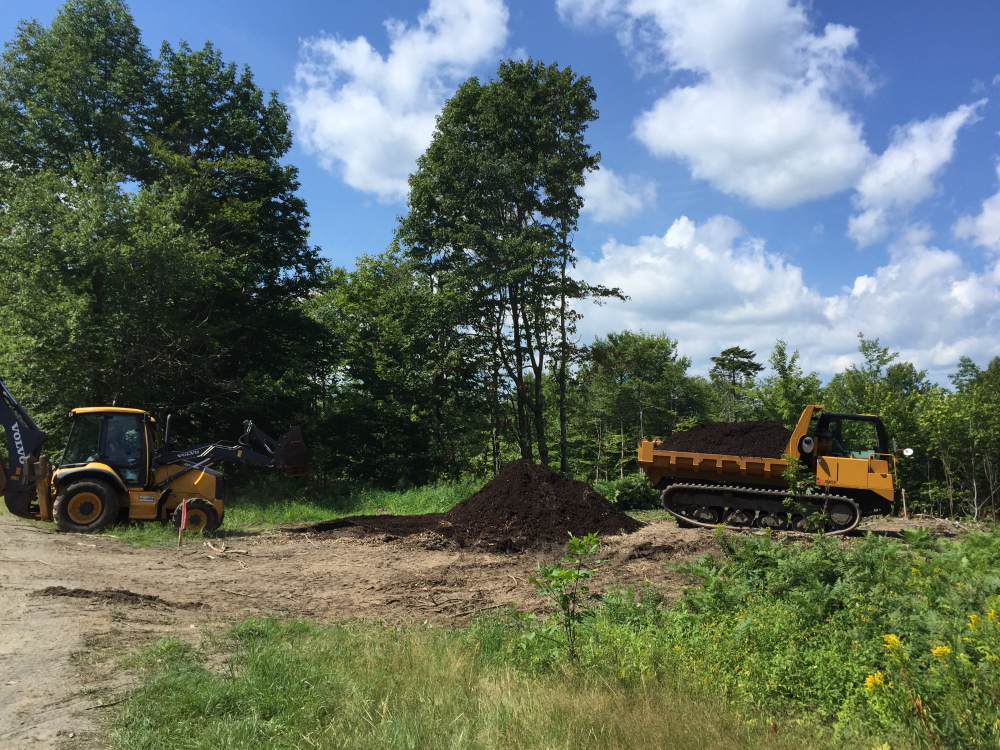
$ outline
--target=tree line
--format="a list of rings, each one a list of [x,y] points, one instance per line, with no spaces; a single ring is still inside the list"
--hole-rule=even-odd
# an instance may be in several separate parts
[[[297,169],[284,161],[292,143],[288,108],[212,45],[162,44],[157,56],[145,47],[127,6],[119,0],[68,0],[49,26],[23,21],[0,57],[0,374],[43,426],[60,436],[69,407],[114,404],[174,414],[180,439],[221,439],[250,417],[273,432],[301,422],[324,475],[402,487],[473,472],[489,473],[511,458],[526,458],[591,481],[635,473],[635,445],[641,436],[664,436],[706,420],[772,419],[791,425],[804,404],[882,416],[895,439],[918,452],[901,470],[915,506],[934,512],[993,514],[999,477],[996,421],[1000,363],[982,369],[963,358],[949,387],[940,387],[877,341],[860,337],[861,363],[823,383],[779,340],[765,363],[739,345],[720,351],[707,378],[690,373],[691,362],[667,334],[623,331],[583,344],[575,332],[586,303],[625,299],[621,291],[587,283],[575,276],[573,238],[582,205],[579,189],[601,160],[586,141],[587,126],[598,117],[591,81],[567,68],[531,60],[503,62],[491,80],[470,79],[445,103],[430,145],[411,176],[408,203],[389,249],[359,257],[353,269],[331,267],[309,243],[308,208],[298,194]]]

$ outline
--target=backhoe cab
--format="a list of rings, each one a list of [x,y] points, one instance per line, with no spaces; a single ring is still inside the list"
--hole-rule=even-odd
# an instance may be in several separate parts
[[[172,518],[178,527],[184,514],[188,531],[212,531],[219,527],[224,517],[225,490],[223,477],[210,467],[222,460],[273,468],[292,475],[311,473],[311,458],[298,427],[293,427],[278,441],[273,440],[248,421],[238,443],[206,443],[183,450],[172,450],[169,444],[170,416],[161,444],[156,420],[144,410],[113,407],[77,408],[70,413],[72,422],[67,444],[57,467],[51,467],[41,448],[47,438],[0,381],[0,421],[6,432],[9,460],[0,481],[8,510],[21,517],[52,521],[63,531],[96,532],[118,519],[161,520]]]

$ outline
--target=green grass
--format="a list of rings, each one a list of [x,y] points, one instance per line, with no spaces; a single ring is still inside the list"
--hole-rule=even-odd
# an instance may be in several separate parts
[[[169,747],[173,749],[252,750],[256,748],[504,748],[567,748],[673,748],[677,750],[830,747],[813,729],[783,721],[775,738],[768,737],[768,722],[747,720],[731,712],[721,700],[680,680],[666,679],[628,686],[611,684],[599,674],[569,670],[528,673],[486,659],[474,631],[427,628],[388,629],[372,624],[350,623],[331,627],[271,621],[246,621],[221,638],[209,639],[198,650],[171,638],[142,653],[138,661],[147,681],[124,703],[111,735],[116,748],[134,750]]]
[[[223,526],[215,533],[217,537],[237,536],[287,524],[312,523],[340,517],[388,512],[394,514],[420,514],[446,511],[479,489],[486,481],[472,476],[453,481],[443,481],[433,485],[401,491],[390,491],[346,483],[320,483],[309,480],[280,477],[256,477],[248,481],[232,483]],[[156,546],[176,543],[176,533],[171,525],[160,522],[134,522],[110,527],[106,532],[137,546]]]

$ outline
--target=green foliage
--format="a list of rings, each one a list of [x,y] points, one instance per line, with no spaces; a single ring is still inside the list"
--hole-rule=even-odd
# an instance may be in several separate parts
[[[371,482],[387,487],[421,485],[440,477],[452,477],[471,470],[483,470],[484,445],[489,435],[489,402],[480,374],[484,364],[472,338],[460,329],[465,297],[438,289],[433,280],[419,271],[415,262],[390,252],[377,257],[362,256],[353,272],[333,271],[326,291],[308,302],[311,315],[330,332],[335,351],[324,377],[326,384],[319,422],[330,437],[324,463],[335,476]]]
[[[151,58],[125,5],[117,0],[73,0],[62,7],[50,26],[24,23],[0,60],[0,204],[0,364],[5,378],[44,425],[59,438],[65,412],[71,407],[113,403],[150,409],[160,416],[175,410],[178,439],[221,438],[220,429],[249,417],[266,425],[303,421],[315,392],[314,373],[325,340],[322,328],[305,316],[299,303],[321,283],[318,251],[308,246],[305,203],[297,196],[296,168],[281,163],[291,144],[287,110],[273,95],[268,103],[247,69],[239,73],[210,45],[197,52],[163,46],[160,59]]]
[[[635,472],[616,479],[596,482],[594,486],[596,490],[622,510],[646,510],[659,508],[660,493],[651,486],[648,478],[644,473]]]
[[[93,155],[135,181],[148,175],[148,158],[143,145],[152,114],[152,81],[156,68],[126,5],[118,0],[69,0],[59,11],[48,28],[35,21],[23,21],[18,27],[15,38],[6,44],[0,63],[0,151],[4,156],[4,170],[21,174],[44,171],[63,176],[73,171],[73,160],[83,154]]]
[[[822,404],[822,389],[819,377],[815,372],[804,374],[798,362],[799,352],[795,351],[789,356],[786,342],[780,339],[776,341],[769,361],[772,372],[755,383],[751,400],[756,403],[755,418],[778,421],[790,429],[794,427],[804,407],[810,404]]]
[[[705,380],[688,374],[691,363],[688,358],[679,355],[676,341],[663,334],[624,331],[597,338],[582,357],[571,397],[570,421],[575,431],[587,437],[577,450],[584,455],[571,464],[578,472],[600,479],[616,475],[625,476],[637,470],[635,450],[640,438],[653,434],[670,435],[684,418],[705,419],[709,413],[712,396]]]
[[[755,361],[756,353],[735,345],[724,350],[717,356],[711,358],[713,365],[710,374],[713,384],[717,390],[721,405],[721,416],[723,421],[741,421],[748,418],[752,408],[750,398],[756,377],[765,367]]]
[[[623,685],[651,682],[679,673],[701,689],[719,691],[754,714],[811,716],[818,723],[834,727],[842,741],[890,741],[893,747],[989,747],[1000,717],[997,700],[996,618],[1000,581],[993,562],[1000,551],[1000,533],[974,533],[954,542],[911,531],[905,543],[873,535],[847,543],[819,536],[811,543],[790,544],[767,536],[721,535],[724,560],[705,557],[678,568],[694,583],[677,605],[666,609],[653,591],[610,592],[579,625],[577,663]],[[524,639],[524,623],[513,621],[490,634],[491,649],[528,670],[546,670],[558,666],[560,658],[542,639]],[[894,638],[904,644],[907,660],[884,646]]]
[[[911,747],[924,748],[952,747],[988,749],[1000,746],[1000,724],[997,707],[1000,696],[1000,621],[995,607],[1000,606],[1000,598],[993,598],[981,614],[968,614],[968,630],[943,639],[936,645],[910,648],[895,634],[884,635],[885,670],[878,670],[865,678],[866,700],[866,718],[875,722],[887,736],[897,736]]]
[[[811,494],[816,491],[818,484],[815,473],[802,463],[798,456],[782,454],[782,459],[787,463],[786,467],[782,472],[782,478],[788,483],[789,491],[799,494]]]
[[[812,494],[818,491],[818,483],[815,473],[802,463],[798,457],[782,453],[782,458],[788,463],[781,476],[788,484],[789,490],[797,494]],[[787,497],[783,501],[783,505],[790,511],[804,513],[808,529],[813,532],[823,529],[828,519],[824,513],[809,513],[795,498]]]
[[[541,594],[557,607],[556,622],[562,634],[562,641],[570,661],[576,663],[578,656],[578,626],[591,612],[584,599],[591,592],[585,582],[593,576],[595,568],[605,561],[596,559],[600,546],[597,533],[591,533],[582,537],[576,537],[570,534],[570,540],[560,562],[552,564],[539,563],[536,575],[529,578]]]
[[[410,179],[409,212],[400,222],[396,237],[408,256],[418,261],[439,292],[466,300],[458,326],[472,334],[484,362],[481,372],[490,395],[490,424],[495,435],[511,427],[520,457],[548,462],[544,380],[551,364],[570,356],[574,314],[568,302],[616,294],[573,279],[567,272],[576,260],[568,239],[575,228],[583,201],[578,192],[586,172],[595,169],[599,160],[583,139],[587,127],[598,115],[592,104],[596,95],[588,80],[569,69],[533,61],[508,61],[500,64],[496,79],[482,85],[475,77],[465,82],[443,108],[432,141]],[[565,385],[565,368],[558,367],[560,385]],[[496,463],[499,459],[495,438],[493,447]]]

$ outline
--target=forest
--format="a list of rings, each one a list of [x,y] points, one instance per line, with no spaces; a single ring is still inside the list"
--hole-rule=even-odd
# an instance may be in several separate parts
[[[261,91],[249,69],[228,61],[214,44],[146,47],[126,5],[118,0],[70,0],[49,26],[23,21],[0,57],[0,375],[58,446],[70,407],[109,404],[147,409],[160,421],[172,412],[176,432],[186,441],[234,436],[247,417],[274,434],[301,423],[322,477],[400,489],[467,475],[490,476],[509,459],[527,458],[591,483],[634,475],[636,442],[712,420],[775,420],[791,426],[804,404],[819,403],[834,411],[881,415],[897,445],[916,451],[898,466],[912,511],[995,519],[1000,477],[1000,359],[981,364],[962,357],[946,384],[935,383],[887,343],[859,332],[859,362],[824,382],[780,339],[768,354],[733,345],[715,356],[708,376],[698,375],[670,332],[622,331],[584,342],[576,332],[582,315],[600,316],[601,304],[629,304],[622,291],[590,284],[576,276],[573,238],[582,205],[580,189],[601,158],[586,141],[587,126],[597,118],[596,94],[586,75],[534,60],[503,62],[489,81],[467,80],[440,113],[433,140],[411,176],[408,202],[391,246],[359,255],[354,268],[332,267],[309,241],[309,209],[298,193],[297,169],[285,160],[293,141],[289,112],[276,93]]]

